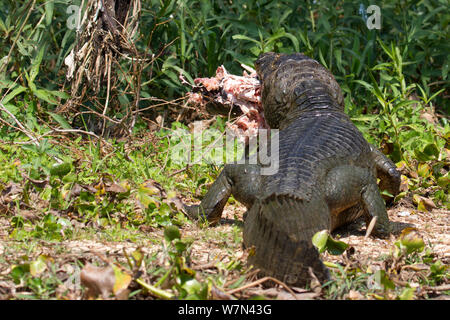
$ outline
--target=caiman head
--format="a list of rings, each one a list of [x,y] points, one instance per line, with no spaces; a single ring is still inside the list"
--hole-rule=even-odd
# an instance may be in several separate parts
[[[262,102],[266,121],[271,128],[277,128],[282,129],[303,113],[317,112],[318,116],[320,112],[344,111],[343,95],[339,86],[332,74],[324,67],[316,61],[301,53],[287,54],[282,54],[270,52],[260,55],[255,63],[255,67],[262,85]]]

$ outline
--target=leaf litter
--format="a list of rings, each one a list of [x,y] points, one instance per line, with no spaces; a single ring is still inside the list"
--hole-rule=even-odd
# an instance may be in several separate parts
[[[55,244],[41,240],[27,259],[35,262],[41,254],[54,258],[54,264],[60,267],[60,273],[66,273],[65,277],[70,277],[71,265],[76,262],[85,262],[84,267],[81,271],[81,283],[88,289],[82,297],[80,289],[72,291],[81,295],[71,294],[69,289],[64,297],[73,299],[98,297],[107,298],[125,298],[119,294],[112,295],[116,277],[112,264],[105,266],[95,266],[91,264],[99,260],[95,253],[99,252],[115,263],[124,260],[123,250],[129,252],[134,251],[139,247],[146,256],[154,256],[157,263],[164,264],[164,259],[160,244],[155,239],[163,240],[162,230],[145,235],[154,241],[142,242],[138,245],[131,242],[110,242],[90,240],[68,240]],[[187,223],[181,230],[182,236],[194,238],[191,250],[191,267],[204,276],[222,272],[229,283],[242,277],[246,273],[226,270],[225,265],[238,261],[245,267],[245,253],[241,245],[232,238],[234,224],[229,222],[244,214],[245,208],[239,205],[226,207],[223,219],[224,223],[210,229]],[[359,221],[333,234],[333,236],[353,247],[354,251],[350,258],[345,255],[338,256],[327,253],[322,254],[324,260],[346,266],[356,265],[367,268],[383,265],[383,258],[392,253],[393,239],[364,238],[364,221]],[[406,217],[396,214],[405,210],[404,208],[395,208],[388,211],[392,221],[411,224],[418,229],[426,245],[432,247],[435,258],[441,260],[444,265],[448,265],[450,259],[449,212],[445,210],[434,210],[429,213],[416,212]],[[8,250],[12,247],[22,246],[15,241],[8,239],[8,219],[0,219],[1,230],[0,255],[4,258],[0,262],[0,293],[3,299],[15,297],[20,287],[8,280],[11,269],[11,262],[20,260],[27,250]],[[265,289],[262,283],[236,293],[233,298],[243,299],[258,295],[273,299],[293,299],[292,295],[280,285]],[[320,299],[324,297],[312,291],[301,288],[293,288],[297,299]],[[226,287],[212,292],[210,297],[227,298]],[[410,268],[403,266],[404,271],[415,273],[430,269],[417,265]],[[354,290],[347,295],[349,299],[368,298],[363,295],[357,295]],[[256,281],[256,277],[244,278],[242,285]],[[443,283],[448,285],[448,277]],[[130,284],[131,277],[125,283]],[[427,291],[433,292],[433,287]],[[438,296],[443,296],[440,291]]]

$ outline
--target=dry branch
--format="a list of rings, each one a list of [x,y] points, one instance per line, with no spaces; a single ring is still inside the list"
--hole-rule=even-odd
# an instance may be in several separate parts
[[[83,13],[83,18],[77,32],[77,39],[74,47],[64,61],[68,68],[66,76],[70,83],[72,98],[67,101],[65,105],[58,108],[57,112],[72,115],[81,113],[80,107],[85,107],[83,101],[92,100],[96,106],[96,133],[103,137],[105,134],[108,122],[119,123],[118,127],[112,127],[118,131],[112,133],[117,135],[130,134],[135,122],[135,117],[133,111],[138,106],[140,97],[139,91],[142,68],[141,58],[133,42],[135,36],[137,32],[141,6],[140,0],[88,0],[80,9]],[[120,112],[117,97],[121,94],[120,87],[120,78],[118,73],[121,69],[120,59],[124,57],[131,58],[131,66],[132,74],[131,81],[128,85],[132,88],[135,101],[128,106],[125,112]],[[119,120],[114,115],[118,113],[123,113],[126,115]],[[104,103],[99,102],[100,95],[107,95]],[[106,93],[100,90],[106,86]]]

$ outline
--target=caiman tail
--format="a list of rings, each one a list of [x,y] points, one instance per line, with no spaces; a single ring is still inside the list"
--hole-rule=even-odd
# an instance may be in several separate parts
[[[319,258],[319,253],[312,243],[312,236],[318,231],[330,228],[330,215],[326,206],[323,201],[318,201],[313,207],[311,203],[314,199],[307,202],[289,195],[273,195],[263,200],[257,200],[249,211],[245,221],[243,237],[245,248],[251,248],[248,259],[249,264],[260,270],[261,274],[279,279],[287,284],[297,286],[303,286],[309,282],[308,268],[311,267],[314,273],[321,282],[329,278],[328,271]],[[316,210],[306,209],[312,207],[317,208]]]

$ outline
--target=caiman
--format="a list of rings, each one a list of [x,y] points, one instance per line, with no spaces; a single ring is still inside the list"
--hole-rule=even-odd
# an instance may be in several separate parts
[[[362,134],[344,112],[344,100],[340,87],[331,73],[316,61],[300,53],[290,54],[264,53],[255,61],[255,68],[262,84],[261,95],[265,119],[271,129],[279,129],[279,169],[274,175],[260,175],[261,166],[257,164],[227,164],[199,205],[185,206],[190,217],[202,216],[213,224],[219,221],[226,203],[231,194],[248,208],[244,218],[243,239],[245,248],[251,248],[248,262],[258,268],[263,275],[272,276],[290,285],[303,286],[310,279],[311,271],[321,281],[329,278],[329,274],[311,240],[315,233],[324,229],[333,230],[364,215],[367,224],[375,218],[374,234],[383,236],[392,232],[384,201],[377,186],[377,177],[380,178],[380,187],[394,195],[398,193],[400,182],[400,174],[392,161],[365,140]]]

